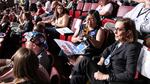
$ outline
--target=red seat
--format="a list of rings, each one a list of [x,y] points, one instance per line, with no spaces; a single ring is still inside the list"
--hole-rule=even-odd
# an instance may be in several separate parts
[[[82,20],[77,18],[74,18],[72,24],[71,29],[74,33],[76,29],[79,28],[80,28],[80,26],[82,22]],[[72,35],[60,35],[60,39],[63,40],[71,41],[71,39]]]
[[[69,15],[70,17],[74,17],[74,12],[71,8],[69,11]]]
[[[91,10],[96,10],[96,8],[97,8],[99,4],[97,3],[92,3],[91,6]]]
[[[83,11],[82,16],[87,16],[88,12],[84,12]]]
[[[82,11],[85,11],[86,12],[90,10],[91,8],[92,3],[85,3]]]
[[[76,9],[77,10],[82,10],[84,5],[84,3],[82,2],[78,2]]]
[[[75,12],[75,18],[79,18],[81,14],[81,12],[82,11],[78,10],[76,11]]]
[[[83,8],[82,13],[81,15],[84,16],[86,16],[88,11],[92,10],[91,9],[91,7],[92,3],[85,3]]]
[[[134,8],[133,6],[120,6],[117,13],[117,17],[122,17],[128,12]],[[102,20],[102,24],[104,27],[104,24],[108,22],[115,23],[115,20],[110,19],[106,18]]]
[[[107,18],[106,18],[102,20],[102,26],[106,25],[104,24],[108,22],[115,23],[115,20]]]
[[[71,28],[71,29],[74,33],[76,29],[80,28],[80,26],[82,22],[82,20],[77,18],[74,18],[73,21]]]
[[[79,29],[82,22],[82,20],[77,18],[74,18],[71,29],[74,33],[76,30],[77,29]],[[71,35],[67,37],[67,41],[71,41],[72,35]]]
[[[117,17],[122,17],[128,12],[134,8],[133,6],[120,6],[117,13]]]

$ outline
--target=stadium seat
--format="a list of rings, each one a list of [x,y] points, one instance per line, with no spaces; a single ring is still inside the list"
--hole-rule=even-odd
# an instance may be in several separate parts
[[[74,17],[74,12],[71,8],[69,11],[69,15],[70,17]]]
[[[75,18],[79,18],[81,14],[81,11],[80,10],[76,10],[75,13]]]
[[[82,13],[81,15],[84,16],[86,16],[88,11],[90,11],[92,3],[85,3],[83,8]]]
[[[82,10],[84,5],[84,3],[82,2],[78,2],[76,9],[77,10]]]
[[[73,21],[71,28],[71,29],[74,33],[76,29],[79,28],[80,28],[80,26],[82,22],[82,20],[77,18],[74,18]]]
[[[90,10],[91,8],[92,3],[85,3],[82,11],[85,11],[86,12]]]
[[[98,3],[92,3],[91,6],[91,10],[96,10],[97,6],[98,8]]]
[[[122,17],[128,12],[134,8],[133,6],[120,6],[117,13],[117,17]]]
[[[71,29],[74,33],[76,29],[79,28],[80,28],[80,26],[82,22],[82,20],[77,18],[74,18],[72,24],[71,25]],[[71,41],[71,39],[72,35],[60,35],[60,39],[63,40]]]

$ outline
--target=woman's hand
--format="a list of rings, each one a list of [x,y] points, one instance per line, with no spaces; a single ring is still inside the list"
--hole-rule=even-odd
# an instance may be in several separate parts
[[[83,41],[83,37],[79,36],[76,38],[78,42],[79,42]]]
[[[108,74],[104,74],[99,71],[98,71],[94,73],[94,78],[97,80],[108,80],[109,76]]]
[[[98,65],[102,65],[104,61],[104,58],[102,56],[97,64]]]

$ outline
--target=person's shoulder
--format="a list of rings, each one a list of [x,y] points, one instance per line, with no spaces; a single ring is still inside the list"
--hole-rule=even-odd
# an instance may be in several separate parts
[[[71,17],[66,13],[62,16],[65,17]]]
[[[44,4],[50,4],[52,2],[48,1]]]
[[[126,43],[126,44],[128,47],[137,49],[143,47],[141,46],[143,45],[138,42],[133,42],[131,43]]]
[[[136,5],[135,8],[138,7],[143,7],[144,5],[144,3],[140,3]]]
[[[113,6],[113,3],[109,3],[106,5],[110,5]]]

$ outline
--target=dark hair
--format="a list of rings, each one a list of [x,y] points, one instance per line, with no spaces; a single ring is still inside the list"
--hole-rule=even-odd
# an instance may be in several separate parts
[[[42,18],[40,16],[36,16],[35,15],[34,20],[36,24],[40,21],[42,21]]]
[[[149,48],[150,48],[150,34],[148,34],[144,37],[144,41],[143,44]]]
[[[2,21],[5,22],[9,21],[9,16],[10,15],[6,14],[2,17]]]
[[[36,5],[38,6],[36,7],[40,7],[41,8],[42,7],[42,3],[40,3]]]
[[[98,11],[94,10],[90,10],[88,13],[88,15],[93,15],[96,21],[97,26],[99,29],[101,25],[102,27],[102,24],[100,16]]]
[[[40,32],[40,33],[44,33],[45,31],[45,24],[42,22],[38,22],[36,26],[34,27],[33,31]]]
[[[32,20],[32,16],[30,12],[28,11],[29,12],[25,12],[24,14],[27,20]]]

